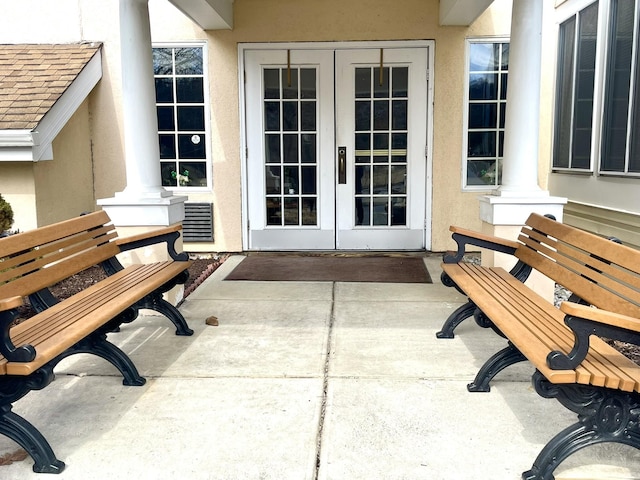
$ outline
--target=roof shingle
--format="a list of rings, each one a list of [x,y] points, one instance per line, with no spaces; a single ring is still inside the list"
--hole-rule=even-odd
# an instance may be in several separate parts
[[[102,45],[97,43],[81,43],[77,44],[58,44],[40,45],[30,44],[0,45],[0,129],[34,129],[43,117],[66,90]]]

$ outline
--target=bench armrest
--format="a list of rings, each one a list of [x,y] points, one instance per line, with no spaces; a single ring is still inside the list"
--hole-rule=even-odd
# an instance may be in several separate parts
[[[0,311],[4,311],[9,310],[20,307],[24,304],[23,298],[19,296],[12,297],[0,299]]]
[[[624,342],[640,345],[640,319],[571,302],[563,302],[560,307],[561,311],[566,314],[565,323],[573,332],[575,340],[572,350],[567,354],[557,351],[551,352],[547,357],[547,362],[550,368],[558,370],[575,369],[584,359],[589,349],[589,339],[591,335]]]
[[[176,224],[171,226],[161,228],[127,237],[115,239],[115,243],[119,246],[121,252],[132,250],[138,248],[165,242],[167,245],[168,252],[172,259],[179,261],[186,261],[190,258],[186,252],[177,253],[175,246],[175,242],[179,238],[181,229],[181,224]]]
[[[22,297],[15,296],[6,298],[0,299],[0,352],[8,361],[27,362],[32,361],[35,357],[36,353],[34,348],[30,345],[24,345],[17,348],[13,343],[10,334],[10,330],[17,316],[16,309],[24,304]]]
[[[461,227],[451,226],[452,238],[458,244],[458,249],[455,255],[445,254],[443,258],[444,263],[459,263],[462,259],[465,253],[467,244],[499,252],[513,255],[519,245],[518,242],[462,228]]]

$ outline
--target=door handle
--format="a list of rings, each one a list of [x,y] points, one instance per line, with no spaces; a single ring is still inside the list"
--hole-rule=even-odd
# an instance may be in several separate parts
[[[346,146],[338,146],[338,184],[347,184],[346,175],[346,150],[347,152]]]

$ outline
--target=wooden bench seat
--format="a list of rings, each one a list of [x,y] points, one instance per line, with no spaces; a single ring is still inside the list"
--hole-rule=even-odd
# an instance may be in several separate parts
[[[121,372],[124,385],[143,385],[145,381],[127,355],[107,339],[107,333],[117,332],[121,324],[134,321],[140,309],[152,309],[164,315],[175,325],[177,335],[189,335],[193,333],[178,309],[163,298],[164,293],[187,280],[190,262],[187,254],[175,252],[175,242],[180,235],[180,225],[160,229],[128,238],[118,238],[116,231],[105,212],[96,212],[52,225],[0,239],[0,433],[12,439],[22,446],[34,460],[35,472],[60,473],[66,465],[56,458],[49,444],[37,428],[12,411],[12,405],[30,391],[44,388],[54,380],[53,368],[63,359],[75,353],[89,353],[105,358]],[[49,290],[54,284],[99,264],[106,274],[105,278],[63,300],[57,299]],[[170,260],[124,267],[116,258],[117,253],[165,242]],[[36,314],[16,323],[19,310],[27,297]]]
[[[444,284],[456,288],[468,297],[468,301],[449,317],[438,334],[439,338],[452,338],[455,327],[472,315],[480,326],[491,328],[508,341],[506,347],[488,359],[468,387],[469,391],[489,391],[491,380],[503,369],[517,362],[528,361],[534,366],[533,383],[537,392],[545,398],[555,398],[579,416],[578,422],[566,428],[547,443],[529,471],[523,473],[523,479],[551,480],[558,465],[577,450],[602,442],[617,442],[640,448],[640,367],[609,344],[608,340],[619,340],[640,345],[640,251],[534,214],[529,217],[517,241],[509,241],[455,227],[451,228],[459,249],[455,255],[444,255],[442,280]],[[570,300],[557,307],[533,291],[524,283],[533,268],[573,292]],[[518,261],[510,272],[498,267],[486,267],[463,261],[465,251],[469,244],[513,255]]]

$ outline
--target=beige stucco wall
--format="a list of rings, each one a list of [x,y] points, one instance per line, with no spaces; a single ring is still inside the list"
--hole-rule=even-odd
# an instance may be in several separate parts
[[[71,218],[79,215],[84,212],[90,212],[95,210],[95,199],[93,193],[93,175],[88,101],[84,101],[55,139],[53,143],[53,160],[37,162],[33,167],[36,197],[37,217],[38,226],[46,225]]]

